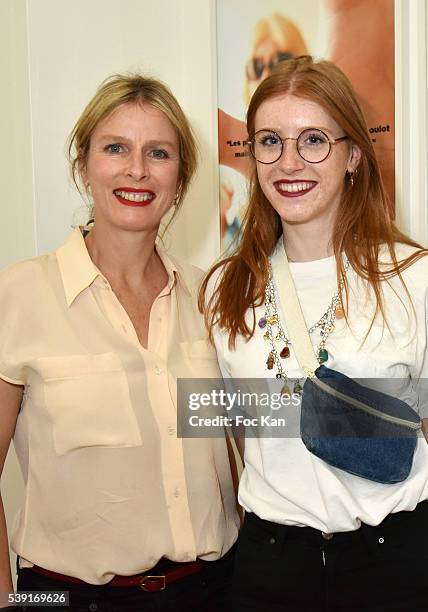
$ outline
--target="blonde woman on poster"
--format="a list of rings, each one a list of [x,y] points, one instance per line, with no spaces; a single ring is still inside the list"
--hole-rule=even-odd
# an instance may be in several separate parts
[[[214,266],[203,283],[200,300],[225,379],[261,379],[279,383],[286,402],[284,427],[277,435],[247,428],[240,444],[245,465],[239,488],[239,500],[246,513],[236,556],[234,580],[235,611],[303,612],[321,610],[340,612],[423,611],[428,599],[428,445],[419,428],[428,420],[428,397],[422,381],[428,377],[427,324],[428,300],[428,253],[394,226],[367,125],[351,83],[334,63],[303,57],[280,63],[255,91],[248,108],[247,125],[253,159],[248,208],[243,224],[241,242],[230,256]],[[397,419],[411,440],[409,447],[398,438],[398,453],[386,455],[371,451],[380,423],[399,423],[383,417],[376,421],[372,406],[373,391],[365,387],[371,403],[363,403],[361,386],[356,400],[349,404],[344,388],[326,388],[325,373],[333,380],[345,379],[347,389],[358,379],[372,378],[395,391],[381,401],[386,410],[391,403],[410,416]],[[338,431],[340,456],[319,455],[306,434],[304,406],[323,424],[330,410],[336,410],[330,431]],[[340,433],[350,405],[367,417],[363,438],[371,440],[359,454],[354,454],[354,439]],[[300,338],[306,337],[315,367],[305,368],[298,350]],[[296,335],[295,313],[302,309],[301,335]],[[317,389],[315,400],[307,407],[308,389]],[[388,473],[394,463],[398,473]],[[293,307],[293,291],[299,308]],[[297,407],[289,398],[299,398]]]

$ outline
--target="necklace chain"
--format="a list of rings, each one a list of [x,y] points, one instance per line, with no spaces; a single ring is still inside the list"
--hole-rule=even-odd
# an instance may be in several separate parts
[[[272,270],[269,263],[268,279],[265,290],[265,314],[258,322],[259,327],[266,330],[263,337],[270,344],[270,349],[266,364],[269,370],[276,368],[276,378],[287,381],[288,377],[282,361],[290,356],[291,341],[286,335],[280,319],[276,300],[275,287]],[[328,353],[325,347],[328,337],[334,328],[336,318],[343,318],[344,314],[341,296],[345,283],[345,278],[350,265],[349,260],[345,258],[343,274],[338,285],[338,290],[333,296],[329,305],[323,315],[308,329],[309,335],[319,328],[321,340],[316,350],[317,358],[320,364],[328,360]],[[300,393],[302,389],[299,380],[294,383],[294,393]],[[278,342],[284,344],[282,350],[278,352],[277,346]],[[285,385],[282,392],[289,393],[287,385]]]

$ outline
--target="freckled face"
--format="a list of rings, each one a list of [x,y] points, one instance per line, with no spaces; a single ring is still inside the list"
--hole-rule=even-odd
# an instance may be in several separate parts
[[[347,139],[331,146],[331,151],[327,159],[319,163],[308,163],[298,153],[295,140],[284,141],[282,156],[273,164],[264,164],[257,162],[257,173],[261,188],[274,209],[278,212],[283,224],[301,224],[313,221],[321,222],[323,228],[332,229],[344,187],[346,171],[355,171],[360,157],[360,150]],[[345,136],[342,129],[318,103],[287,94],[264,101],[257,111],[255,119],[255,131],[266,129],[273,130],[282,138],[297,138],[302,131],[308,128],[319,128],[332,140]]]
[[[172,205],[179,186],[179,144],[176,129],[163,112],[148,104],[129,103],[119,107],[97,125],[91,137],[89,152],[86,165],[82,173],[84,181],[90,186],[94,203],[94,217],[97,225],[104,224],[133,231],[148,230],[157,231],[162,218]]]

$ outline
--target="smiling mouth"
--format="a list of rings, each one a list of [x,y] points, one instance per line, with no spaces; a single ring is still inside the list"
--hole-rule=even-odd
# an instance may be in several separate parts
[[[296,197],[304,195],[308,193],[317,185],[317,181],[278,181],[274,183],[274,185],[276,190],[282,195],[286,197]]]
[[[114,190],[114,194],[120,203],[129,206],[147,206],[153,201],[156,196],[153,192],[149,191],[127,190]]]

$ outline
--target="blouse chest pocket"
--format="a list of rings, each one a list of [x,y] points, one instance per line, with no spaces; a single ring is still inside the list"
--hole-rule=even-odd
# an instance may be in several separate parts
[[[140,446],[142,442],[137,420],[132,407],[126,374],[119,358],[114,352],[95,355],[76,355],[41,358],[37,360],[36,367],[43,381],[43,390],[46,407],[52,423],[55,450],[60,455],[79,448],[92,447],[127,447]]]
[[[181,342],[180,347],[184,357],[185,371],[182,375],[183,378],[221,378],[221,374],[219,368],[215,349],[204,339],[200,340]]]

